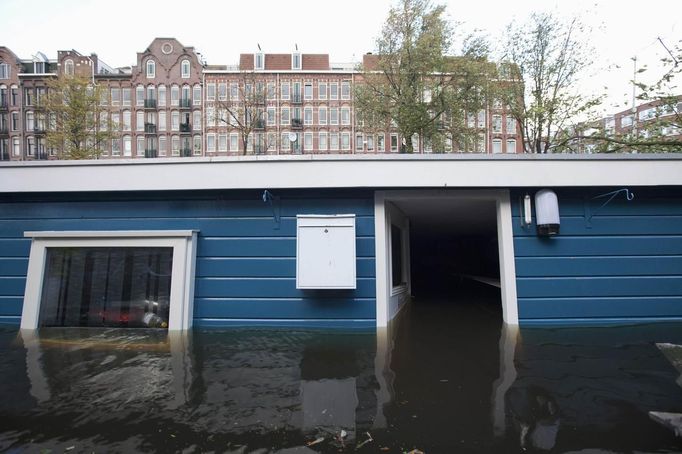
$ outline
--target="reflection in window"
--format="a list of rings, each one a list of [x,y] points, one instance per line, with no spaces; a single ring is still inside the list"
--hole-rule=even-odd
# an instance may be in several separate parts
[[[173,247],[51,247],[47,249],[45,274],[40,309],[40,326],[97,326],[166,328],[168,324]]]
[[[403,280],[402,245],[402,230],[398,227],[394,225],[391,225],[391,260],[392,264],[391,268],[392,272],[392,286],[395,287],[404,283]]]

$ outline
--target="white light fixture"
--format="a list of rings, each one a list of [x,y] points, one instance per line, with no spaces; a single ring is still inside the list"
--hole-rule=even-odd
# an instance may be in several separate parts
[[[558,203],[558,199],[556,195],[552,190],[546,189],[542,189],[535,194],[535,204],[536,216],[537,234],[540,236],[553,236],[559,234],[560,223],[560,219]]]
[[[523,226],[525,227],[529,226],[532,222],[532,215],[531,198],[529,194],[526,194],[523,198]]]

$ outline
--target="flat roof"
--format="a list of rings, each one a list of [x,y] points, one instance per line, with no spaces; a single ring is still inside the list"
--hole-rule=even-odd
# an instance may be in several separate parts
[[[428,155],[309,155],[281,155],[190,158],[134,159],[75,161],[32,161],[0,163],[0,193],[124,191],[295,188],[462,188],[567,187],[576,186],[682,186],[682,155],[671,154],[517,155],[434,154]]]

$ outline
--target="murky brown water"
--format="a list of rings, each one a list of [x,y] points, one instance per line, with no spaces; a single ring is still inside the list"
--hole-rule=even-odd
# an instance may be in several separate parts
[[[439,302],[416,301],[390,333],[327,331],[241,329],[194,331],[190,336],[169,336],[159,331],[119,330],[44,329],[36,336],[21,335],[11,327],[0,330],[0,450],[10,452],[357,452],[402,453],[417,448],[428,453],[481,452],[521,452],[521,439],[528,452],[682,452],[682,440],[649,419],[648,410],[682,412],[682,388],[676,382],[680,374],[658,350],[654,342],[682,343],[682,323],[605,328],[513,329],[503,327],[495,294],[481,293],[472,301],[465,297]]]

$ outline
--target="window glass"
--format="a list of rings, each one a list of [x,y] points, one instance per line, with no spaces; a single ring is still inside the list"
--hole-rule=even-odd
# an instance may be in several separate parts
[[[98,326],[167,328],[168,322],[173,247],[85,247],[71,248],[49,247],[47,251],[40,312],[40,326]]]

